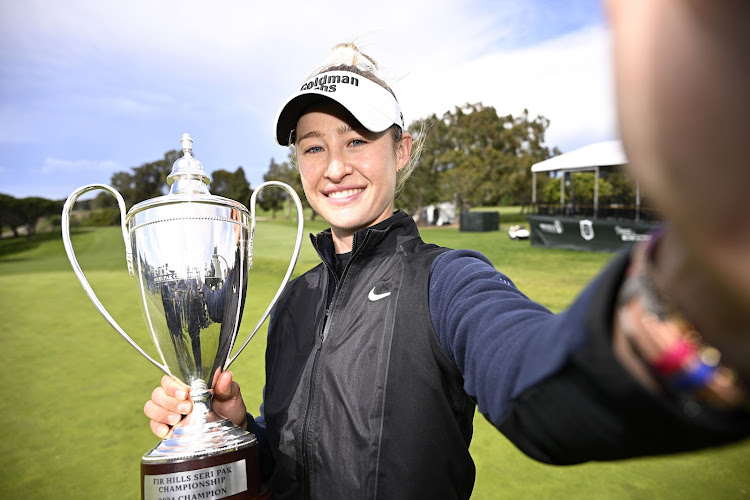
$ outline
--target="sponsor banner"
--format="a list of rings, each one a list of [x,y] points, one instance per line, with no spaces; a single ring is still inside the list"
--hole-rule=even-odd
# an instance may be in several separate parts
[[[545,247],[604,252],[613,252],[625,249],[639,241],[648,241],[651,237],[649,233],[658,227],[658,224],[623,220],[608,220],[532,215],[528,215],[527,219],[530,227],[530,239],[532,245]]]

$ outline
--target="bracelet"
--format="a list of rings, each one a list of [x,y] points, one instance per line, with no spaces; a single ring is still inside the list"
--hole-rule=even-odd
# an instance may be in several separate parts
[[[699,333],[680,314],[667,304],[655,289],[648,274],[648,260],[652,257],[662,233],[657,233],[647,244],[636,247],[625,279],[618,294],[618,306],[631,315],[630,326],[624,330],[631,344],[657,380],[665,390],[688,396],[717,409],[731,409],[744,408],[750,412],[750,401],[745,390],[741,386],[735,372],[721,363],[721,353],[715,348],[704,343]],[[639,315],[626,307],[633,301],[639,301],[643,312]]]
[[[683,368],[686,364],[686,362],[692,360],[697,354],[695,346],[682,338],[674,344],[658,358],[651,363],[652,369],[659,375],[663,377],[671,376]]]
[[[716,367],[707,365],[698,359],[692,366],[687,369],[683,370],[676,376],[666,380],[679,391],[694,391],[709,386],[711,380],[714,374]]]

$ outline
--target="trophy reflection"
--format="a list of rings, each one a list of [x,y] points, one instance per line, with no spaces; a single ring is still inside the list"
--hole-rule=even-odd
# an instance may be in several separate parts
[[[126,214],[123,198],[114,188],[100,184],[85,185],[70,195],[63,209],[63,242],[74,272],[97,309],[125,340],[165,373],[177,377],[190,386],[194,410],[172,429],[171,434],[141,458],[141,491],[143,499],[210,498],[267,498],[271,494],[260,485],[258,447],[255,436],[214,413],[211,408],[211,384],[218,369],[226,370],[242,351],[267,317],[292,273],[300,249],[303,221],[300,201],[293,189],[283,183],[269,182],[260,185],[251,196],[250,212],[239,202],[210,194],[207,187],[209,181],[200,162],[192,156],[192,139],[185,133],[182,140],[183,156],[177,160],[167,181],[170,186],[169,194],[139,203]],[[119,201],[128,272],[137,279],[139,300],[148,331],[161,362],[149,355],[124,332],[99,301],[77,263],[70,239],[69,223],[72,206],[81,195],[97,188],[110,192]],[[271,184],[287,190],[298,208],[298,231],[292,258],[278,291],[251,333],[238,349],[235,345],[247,293],[248,269],[252,267],[252,251],[255,222],[255,203],[257,194]]]

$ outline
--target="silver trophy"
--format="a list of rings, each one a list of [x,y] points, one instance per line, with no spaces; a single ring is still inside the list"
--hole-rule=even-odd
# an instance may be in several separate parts
[[[69,196],[63,208],[62,231],[64,246],[75,273],[89,297],[102,315],[126,341],[166,374],[180,379],[190,386],[194,410],[175,427],[167,438],[141,458],[141,489],[143,498],[182,498],[184,494],[201,495],[194,498],[263,498],[269,493],[261,491],[259,475],[257,441],[254,435],[237,427],[211,410],[211,384],[217,369],[226,370],[242,351],[266,319],[289,279],[298,258],[302,238],[303,216],[300,200],[292,188],[280,182],[263,182],[252,194],[249,211],[239,202],[210,194],[207,187],[209,181],[200,162],[192,156],[192,139],[185,133],[181,141],[184,156],[176,161],[167,182],[170,186],[169,194],[136,204],[126,215],[124,200],[114,188],[101,184],[84,185]],[[111,192],[119,204],[128,272],[137,278],[139,300],[147,327],[161,362],[150,356],[117,324],[97,298],[77,262],[70,239],[70,213],[75,202],[82,194],[99,189]],[[252,255],[256,197],[261,190],[272,185],[284,188],[296,203],[298,217],[298,230],[292,258],[278,291],[251,333],[233,355],[247,290],[248,269],[252,268]]]

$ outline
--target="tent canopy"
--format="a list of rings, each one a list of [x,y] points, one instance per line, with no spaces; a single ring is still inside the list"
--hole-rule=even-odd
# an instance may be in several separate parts
[[[568,171],[587,170],[592,170],[598,167],[622,165],[627,164],[627,159],[623,150],[621,141],[617,140],[606,141],[590,144],[561,155],[556,156],[533,165],[531,171],[534,172],[544,172],[560,170]]]

